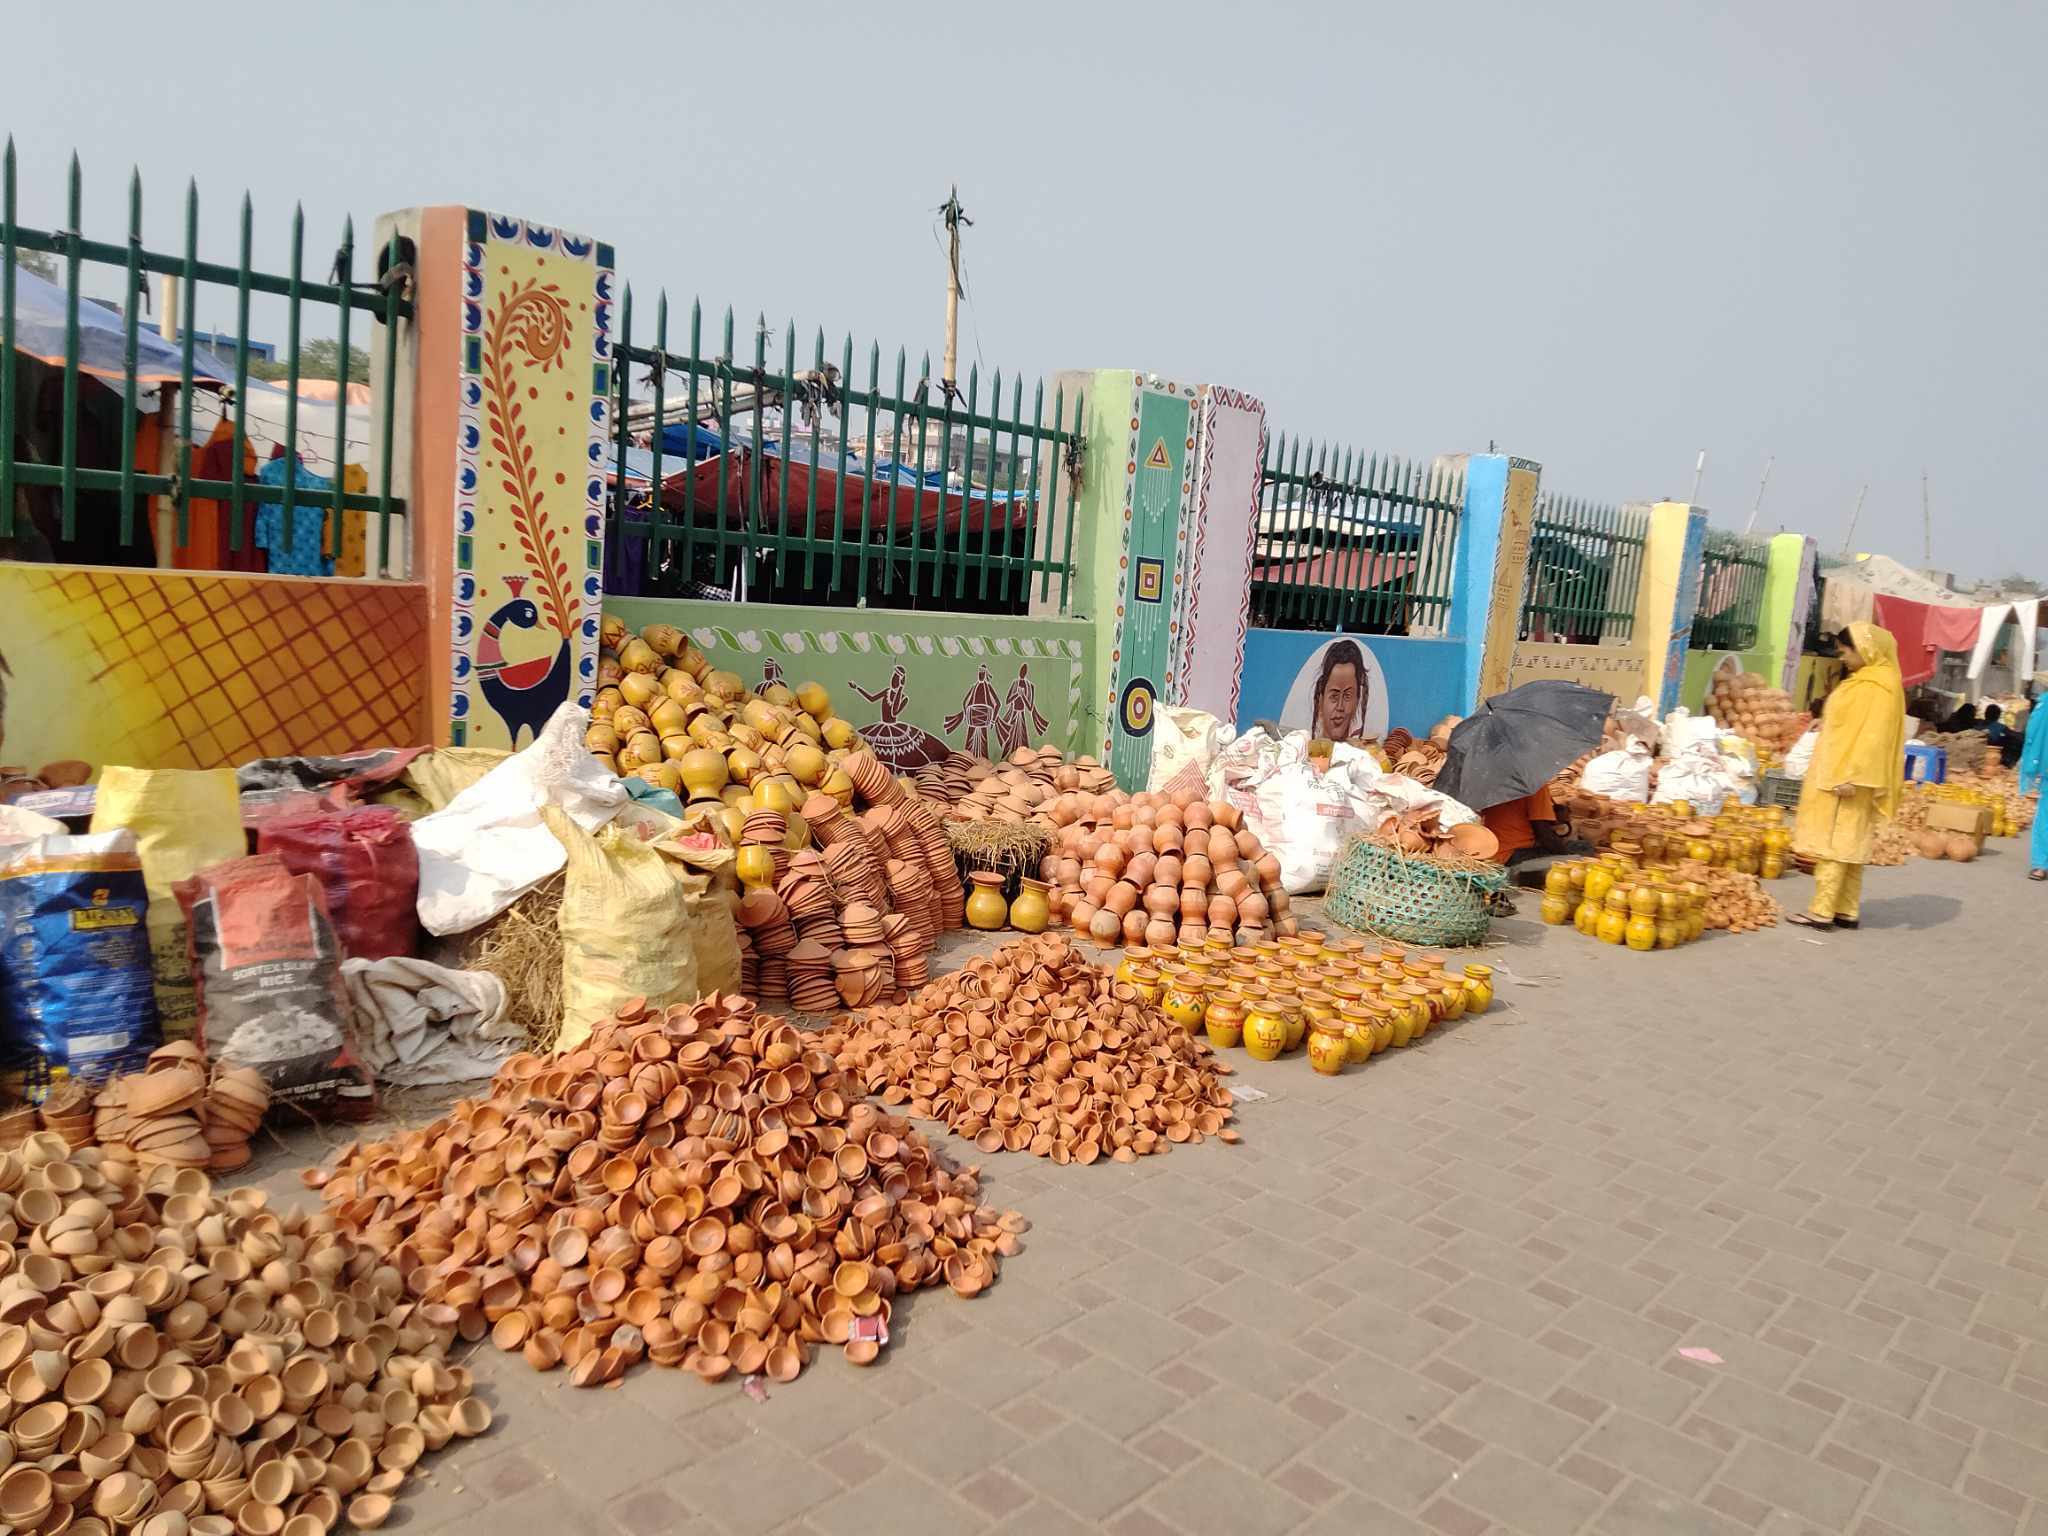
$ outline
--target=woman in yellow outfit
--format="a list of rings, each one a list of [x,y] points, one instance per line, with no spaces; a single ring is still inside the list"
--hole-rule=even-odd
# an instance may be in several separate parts
[[[1824,709],[1819,738],[1806,775],[1794,827],[1794,851],[1816,861],[1816,887],[1809,911],[1792,915],[1790,922],[1810,927],[1858,928],[1862,880],[1879,822],[1896,814],[1902,797],[1905,735],[1904,689],[1894,636],[1874,624],[1858,621],[1840,633],[1839,650],[1851,673],[1835,688]]]

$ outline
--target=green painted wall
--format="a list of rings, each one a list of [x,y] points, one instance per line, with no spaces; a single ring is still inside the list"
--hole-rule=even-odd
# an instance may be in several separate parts
[[[1799,534],[1782,534],[1771,538],[1765,591],[1760,610],[1757,644],[1745,652],[1735,653],[1743,670],[1762,676],[1773,687],[1786,686],[1787,658],[1798,656],[1805,615],[1799,611],[1807,538]],[[1680,702],[1695,713],[1702,707],[1711,675],[1729,652],[1689,651],[1680,691]]]
[[[893,741],[913,749],[927,736],[955,749],[1000,756],[1012,745],[1051,743],[1071,752],[1094,752],[1100,724],[1087,709],[1094,658],[1093,624],[1083,619],[986,618],[945,613],[814,608],[607,596],[604,609],[636,630],[657,622],[682,627],[717,666],[736,673],[751,688],[762,681],[772,663],[788,685],[815,680],[830,690],[834,709],[882,747]],[[903,670],[904,707],[894,711],[864,698],[855,685],[879,696],[887,693],[898,666]],[[899,730],[874,732],[892,712]]]

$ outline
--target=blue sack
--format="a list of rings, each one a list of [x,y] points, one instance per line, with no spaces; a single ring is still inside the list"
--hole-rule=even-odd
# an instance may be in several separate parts
[[[148,898],[134,835],[125,829],[84,835],[52,834],[0,850],[0,1011],[7,1069],[23,1073],[26,1096],[39,1103],[52,1082],[65,1074],[95,1084],[115,1073],[139,1071],[160,1040],[147,923]]]

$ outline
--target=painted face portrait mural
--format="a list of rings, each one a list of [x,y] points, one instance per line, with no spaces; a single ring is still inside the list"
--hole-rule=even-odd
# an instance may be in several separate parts
[[[1332,640],[1311,653],[1298,672],[1289,691],[1278,723],[1286,730],[1307,729],[1316,737],[1336,741],[1384,736],[1387,727],[1388,703],[1383,672],[1370,650],[1360,641],[1349,637]]]

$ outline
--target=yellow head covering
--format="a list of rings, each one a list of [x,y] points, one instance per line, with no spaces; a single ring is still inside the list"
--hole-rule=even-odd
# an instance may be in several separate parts
[[[1820,737],[1808,773],[1808,782],[1826,790],[1845,783],[1873,789],[1880,816],[1894,816],[1902,797],[1905,735],[1905,697],[1895,638],[1890,632],[1865,620],[1848,625],[1848,635],[1864,664],[1839,684],[1825,706]]]

